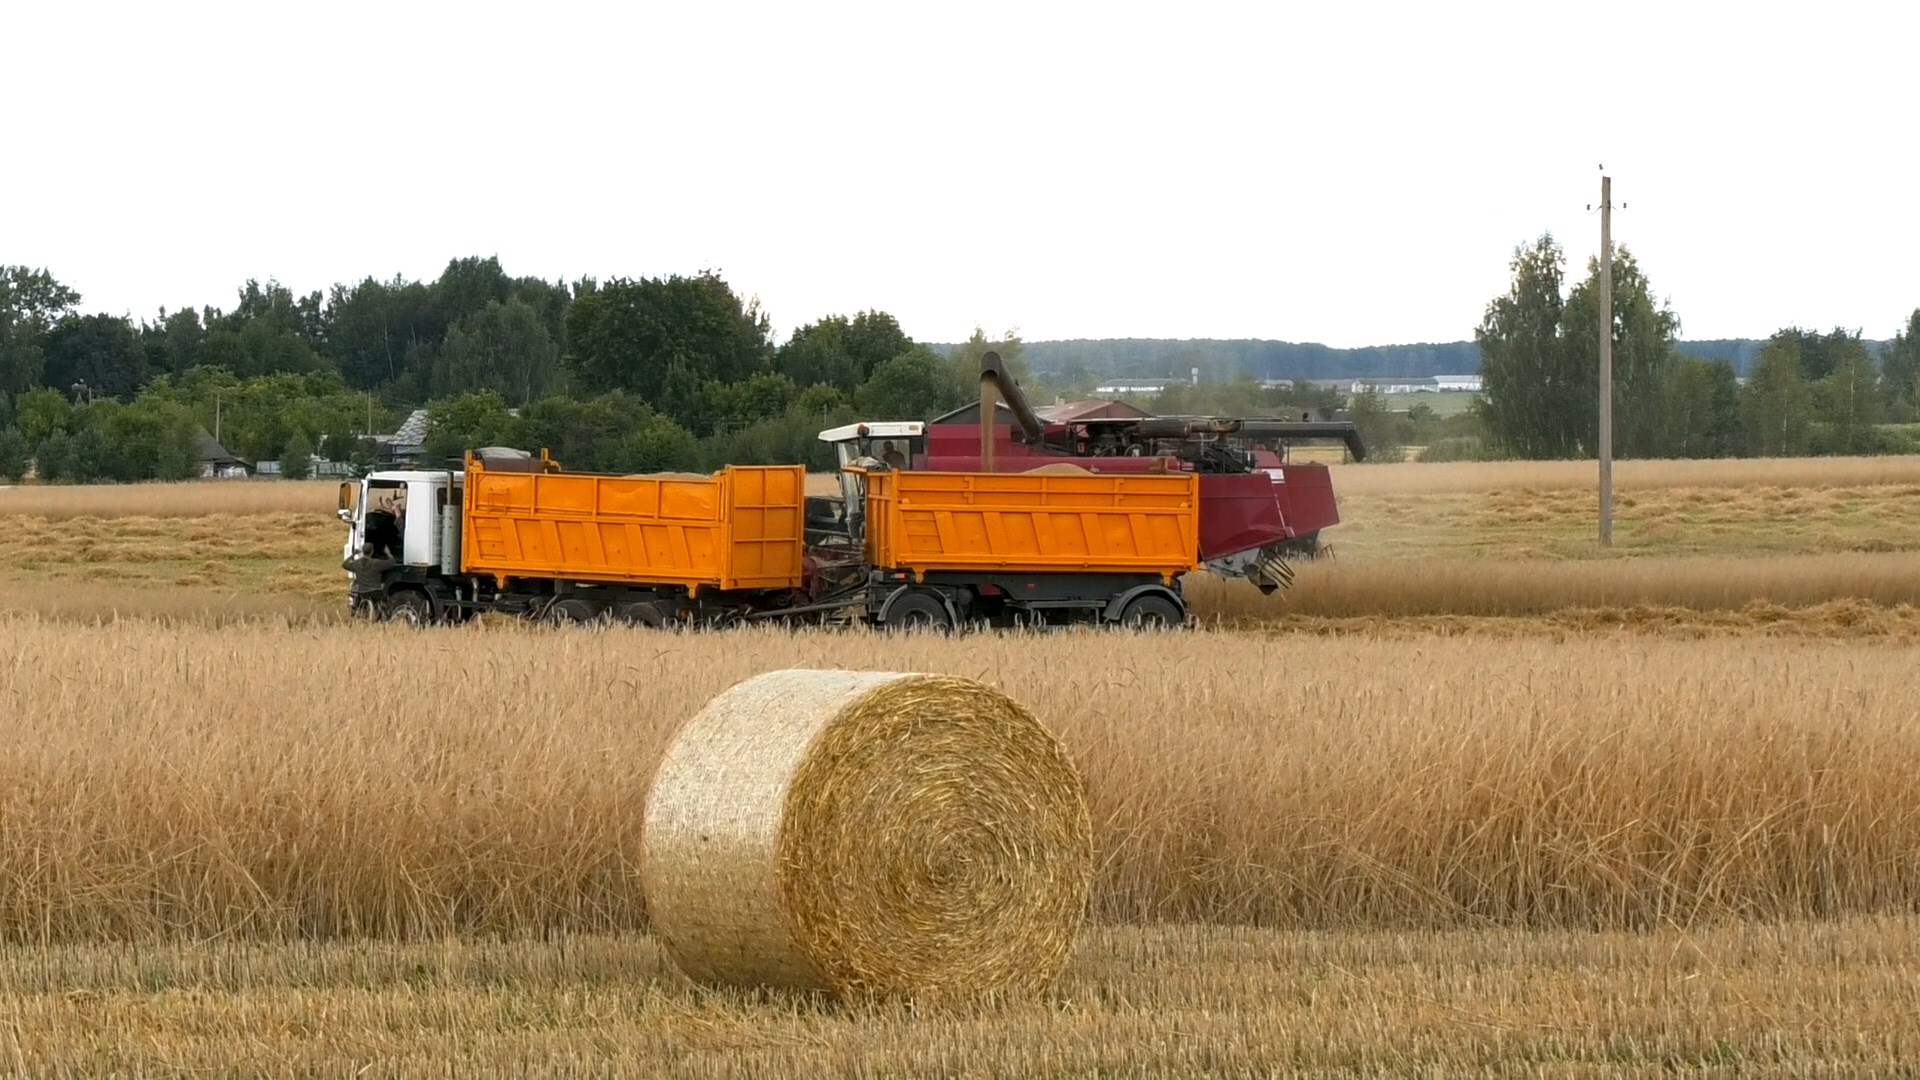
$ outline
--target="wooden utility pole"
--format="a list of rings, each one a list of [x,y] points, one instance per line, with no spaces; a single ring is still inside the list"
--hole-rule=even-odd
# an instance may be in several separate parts
[[[1601,249],[1599,275],[1599,412],[1598,435],[1599,485],[1599,542],[1601,547],[1610,547],[1612,538],[1612,459],[1613,411],[1612,388],[1612,341],[1613,319],[1611,271],[1612,252],[1610,226],[1610,177],[1602,174],[1600,216],[1601,224]]]

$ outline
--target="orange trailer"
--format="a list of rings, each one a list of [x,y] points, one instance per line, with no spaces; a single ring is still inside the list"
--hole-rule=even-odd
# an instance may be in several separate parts
[[[876,568],[911,571],[918,580],[930,572],[975,570],[1099,574],[1153,575],[1166,582],[1198,567],[1200,476],[1195,473],[1158,474],[867,472],[866,558]]]
[[[657,627],[761,618],[936,628],[969,625],[1049,625],[1079,622],[1174,626],[1186,619],[1179,578],[1199,563],[1200,476],[1192,472],[971,474],[848,469],[852,501],[806,496],[803,466],[731,466],[710,475],[567,473],[547,457],[490,447],[469,455],[462,470],[394,470],[342,485],[341,516],[349,523],[348,554],[375,548],[357,565],[350,601],[360,608],[416,622],[456,621],[486,612],[568,621],[615,619]],[[403,506],[405,519],[373,529],[371,515]],[[380,554],[382,536],[398,541],[398,559]]]
[[[805,467],[801,466],[730,466],[709,476],[666,474],[624,476],[561,472],[544,459],[538,471],[488,469],[484,460],[468,458],[459,563],[463,574],[491,577],[501,588],[514,578],[561,579],[588,583],[670,585],[696,595],[702,590],[786,590],[802,584]]]

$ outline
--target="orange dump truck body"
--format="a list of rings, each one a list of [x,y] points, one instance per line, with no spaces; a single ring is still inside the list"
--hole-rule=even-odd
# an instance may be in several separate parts
[[[490,471],[474,459],[466,469],[460,559],[463,572],[497,578],[554,578],[622,584],[676,585],[690,589],[763,590],[798,588],[802,581],[805,470],[803,466],[730,466],[707,477],[670,474],[621,476],[547,471]]]
[[[1153,573],[1168,579],[1197,567],[1199,543],[1199,474],[1112,474],[869,472],[866,558],[876,567],[917,572],[960,570],[1011,572]]]

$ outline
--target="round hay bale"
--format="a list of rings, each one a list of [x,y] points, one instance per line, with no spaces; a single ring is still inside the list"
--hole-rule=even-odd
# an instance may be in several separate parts
[[[717,696],[675,735],[654,777],[646,809],[640,865],[650,924],[683,972],[703,982],[826,990],[846,995],[938,995],[1035,991],[1052,981],[1067,960],[1085,910],[1092,872],[1091,829],[1081,780],[1059,743],[1024,708],[992,687],[965,678],[903,673],[787,670],[752,677]]]

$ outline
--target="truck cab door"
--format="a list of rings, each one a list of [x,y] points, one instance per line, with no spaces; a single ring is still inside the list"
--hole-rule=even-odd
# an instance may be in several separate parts
[[[343,558],[350,558],[359,553],[364,544],[364,512],[366,489],[364,480],[344,481],[339,485],[337,515],[342,522],[350,526],[343,550]]]

